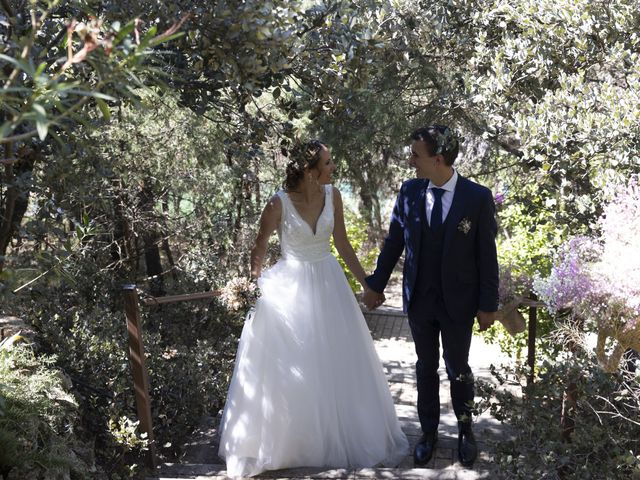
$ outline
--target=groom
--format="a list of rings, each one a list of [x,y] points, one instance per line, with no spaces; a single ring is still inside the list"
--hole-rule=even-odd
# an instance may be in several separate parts
[[[373,274],[367,278],[363,301],[369,309],[379,306],[384,300],[383,291],[402,252],[406,249],[403,276],[403,308],[408,317],[417,355],[416,371],[418,394],[418,414],[423,434],[414,451],[414,464],[422,467],[431,459],[437,441],[440,410],[438,365],[439,361],[439,342],[442,337],[443,355],[450,384],[453,407],[458,420],[458,451],[461,464],[468,467],[472,466],[477,456],[477,446],[471,427],[471,414],[474,398],[474,381],[468,360],[474,317],[478,318],[480,330],[485,330],[493,324],[498,304],[498,269],[495,239],[497,228],[493,198],[490,190],[459,175],[452,166],[458,153],[458,141],[450,128],[440,125],[433,125],[413,131],[409,164],[416,169],[417,178],[403,183],[392,214],[389,230]]]

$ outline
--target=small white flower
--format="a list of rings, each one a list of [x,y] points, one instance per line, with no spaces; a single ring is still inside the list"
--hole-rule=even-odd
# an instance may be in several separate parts
[[[467,218],[463,218],[458,225],[458,230],[467,235],[470,230],[472,225],[470,220]]]

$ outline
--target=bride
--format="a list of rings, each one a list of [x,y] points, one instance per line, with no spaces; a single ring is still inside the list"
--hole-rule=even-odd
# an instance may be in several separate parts
[[[329,182],[335,167],[327,147],[318,140],[297,146],[291,154],[283,187],[267,204],[261,216],[259,230],[251,256],[251,271],[262,293],[244,326],[237,351],[236,362],[221,423],[220,457],[225,458],[229,477],[252,476],[264,471],[296,467],[370,467],[381,464],[396,466],[408,450],[408,442],[400,427],[385,377],[363,316],[339,264],[330,251],[330,235],[348,268],[365,288],[365,273],[348,240],[345,228],[341,195]],[[261,272],[269,237],[276,229],[280,238],[282,258],[272,267]]]

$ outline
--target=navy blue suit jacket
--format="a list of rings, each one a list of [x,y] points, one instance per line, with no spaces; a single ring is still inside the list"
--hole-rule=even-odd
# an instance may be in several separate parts
[[[478,310],[490,312],[496,311],[498,306],[498,283],[499,279],[495,237],[497,233],[494,201],[490,190],[459,175],[452,203],[446,219],[444,238],[444,247],[441,267],[443,298],[448,314],[454,319],[467,319],[475,317]],[[382,293],[402,252],[406,251],[403,274],[403,308],[406,313],[414,293],[422,231],[422,222],[426,221],[425,212],[425,203],[428,179],[413,179],[403,183],[393,210],[389,231],[378,259],[375,272],[365,280],[374,291]]]

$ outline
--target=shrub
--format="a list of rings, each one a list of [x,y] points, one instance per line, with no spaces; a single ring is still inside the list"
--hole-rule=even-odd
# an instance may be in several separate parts
[[[141,463],[145,440],[131,422],[137,418],[131,370],[129,365],[127,335],[121,295],[121,281],[111,271],[97,271],[89,261],[75,267],[73,278],[91,278],[92,282],[76,282],[71,279],[53,282],[38,295],[32,290],[33,302],[25,302],[22,298],[9,308],[28,322],[36,332],[38,355],[55,356],[55,364],[70,376],[78,403],[77,408],[83,427],[94,437],[96,461],[107,469],[107,475],[127,477]],[[167,460],[175,460],[182,452],[186,439],[205,413],[214,415],[223,406],[243,317],[242,312],[229,312],[216,300],[141,307],[141,318],[149,381],[154,432],[160,456]],[[196,286],[187,278],[172,288],[173,293],[202,291],[203,285]]]
[[[640,377],[631,372],[605,373],[599,367],[593,355],[581,352],[575,356],[556,363],[545,362],[535,383],[525,387],[526,369],[518,368],[497,373],[494,369],[494,375],[502,387],[494,387],[484,384],[478,389],[481,393],[481,404],[489,405],[494,416],[512,427],[513,437],[506,441],[502,440],[494,445],[495,453],[494,461],[500,478],[517,479],[640,479],[640,425],[637,421],[637,413],[640,408]],[[580,394],[575,408],[570,414],[575,420],[575,429],[570,442],[562,442],[560,416],[565,389],[570,381],[575,383]],[[514,383],[519,391],[513,391]],[[503,388],[511,383],[511,388]]]
[[[561,309],[570,309],[583,320],[581,327],[586,331],[596,331],[599,335],[597,354],[603,368],[612,371],[616,369],[625,350],[629,348],[640,350],[640,264],[636,254],[640,244],[637,233],[640,223],[640,189],[637,184],[638,180],[634,178],[616,188],[613,200],[604,206],[604,213],[600,219],[601,233],[598,237],[575,236],[559,247],[550,275],[544,278],[539,277],[534,280],[534,288],[552,314]],[[609,337],[615,340],[614,352],[608,356],[604,350]]]
[[[67,390],[68,382],[55,366],[55,357],[36,357],[30,347],[23,344],[16,344],[10,348],[0,348],[0,473],[9,479],[40,478],[44,475],[50,479],[65,478],[89,478],[89,473],[92,468],[92,452],[78,436],[79,424],[79,409],[75,396]]]
[[[379,253],[379,248],[373,247],[369,244],[368,227],[365,221],[360,218],[354,213],[346,209],[344,213],[345,219],[345,224],[347,235],[354,250],[366,273],[371,272],[375,266],[376,261]],[[357,280],[350,271],[338,253],[333,242],[333,237],[331,243],[332,252],[337,258],[342,267],[352,291],[355,293],[360,291],[361,287]]]

